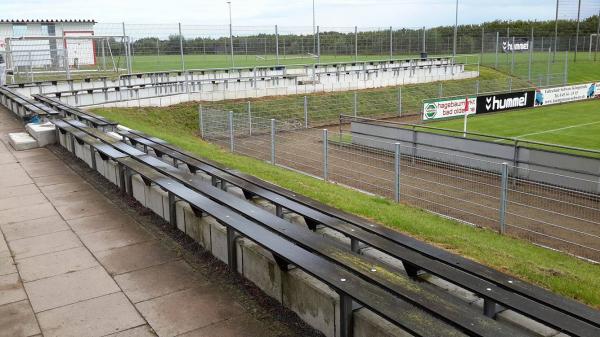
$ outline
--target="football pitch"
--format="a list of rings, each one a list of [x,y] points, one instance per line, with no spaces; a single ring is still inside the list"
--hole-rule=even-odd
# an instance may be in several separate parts
[[[468,131],[472,132],[519,139],[594,150],[600,150],[600,99],[550,106],[484,115],[468,117]],[[432,126],[463,131],[463,118],[454,119],[427,123],[428,126]]]

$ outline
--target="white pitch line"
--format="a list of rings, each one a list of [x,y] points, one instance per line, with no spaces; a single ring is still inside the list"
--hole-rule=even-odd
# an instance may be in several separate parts
[[[551,132],[559,131],[567,129],[575,128],[583,126],[591,125],[600,123],[600,121],[596,121],[596,122],[587,123],[569,126],[555,129],[548,130],[532,133],[521,135],[513,138],[520,138],[528,136],[546,133]]]

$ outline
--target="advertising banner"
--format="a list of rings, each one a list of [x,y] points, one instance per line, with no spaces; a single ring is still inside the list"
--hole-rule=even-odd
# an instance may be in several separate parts
[[[468,97],[446,98],[430,100],[425,100],[423,107],[423,120],[431,120],[447,118],[459,116],[463,116],[466,114],[473,114],[476,112],[477,98],[476,96],[466,96]]]
[[[486,113],[532,107],[534,106],[534,101],[535,93],[532,89],[531,91],[526,91],[507,93],[486,95],[477,97],[477,108],[476,110],[477,114]]]
[[[515,37],[515,38],[510,37],[508,38],[502,38],[502,49],[504,53],[521,52],[528,52],[529,50],[529,39],[525,38],[519,38]]]
[[[597,83],[585,83],[587,84],[582,84],[558,87],[541,89],[536,90],[535,97],[535,106],[549,105],[567,102],[582,100],[596,97],[600,94]]]

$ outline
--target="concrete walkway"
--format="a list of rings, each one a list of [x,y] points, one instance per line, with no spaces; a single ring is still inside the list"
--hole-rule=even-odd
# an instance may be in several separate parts
[[[213,285],[173,251],[165,247],[133,218],[125,214],[48,150],[43,148],[19,152],[14,152],[7,143],[7,133],[22,130],[23,126],[4,109],[0,108],[0,282],[0,336],[156,336],[259,336],[268,335],[263,324],[249,315],[232,295]]]

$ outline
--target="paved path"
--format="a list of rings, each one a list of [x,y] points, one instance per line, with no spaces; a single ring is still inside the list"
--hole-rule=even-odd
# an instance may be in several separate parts
[[[213,285],[173,251],[165,247],[133,218],[126,215],[48,150],[42,149],[14,152],[7,142],[7,133],[23,129],[19,121],[12,118],[6,110],[0,109],[0,336],[140,336],[243,336],[257,336],[270,335],[259,321],[252,318],[230,294]]]

